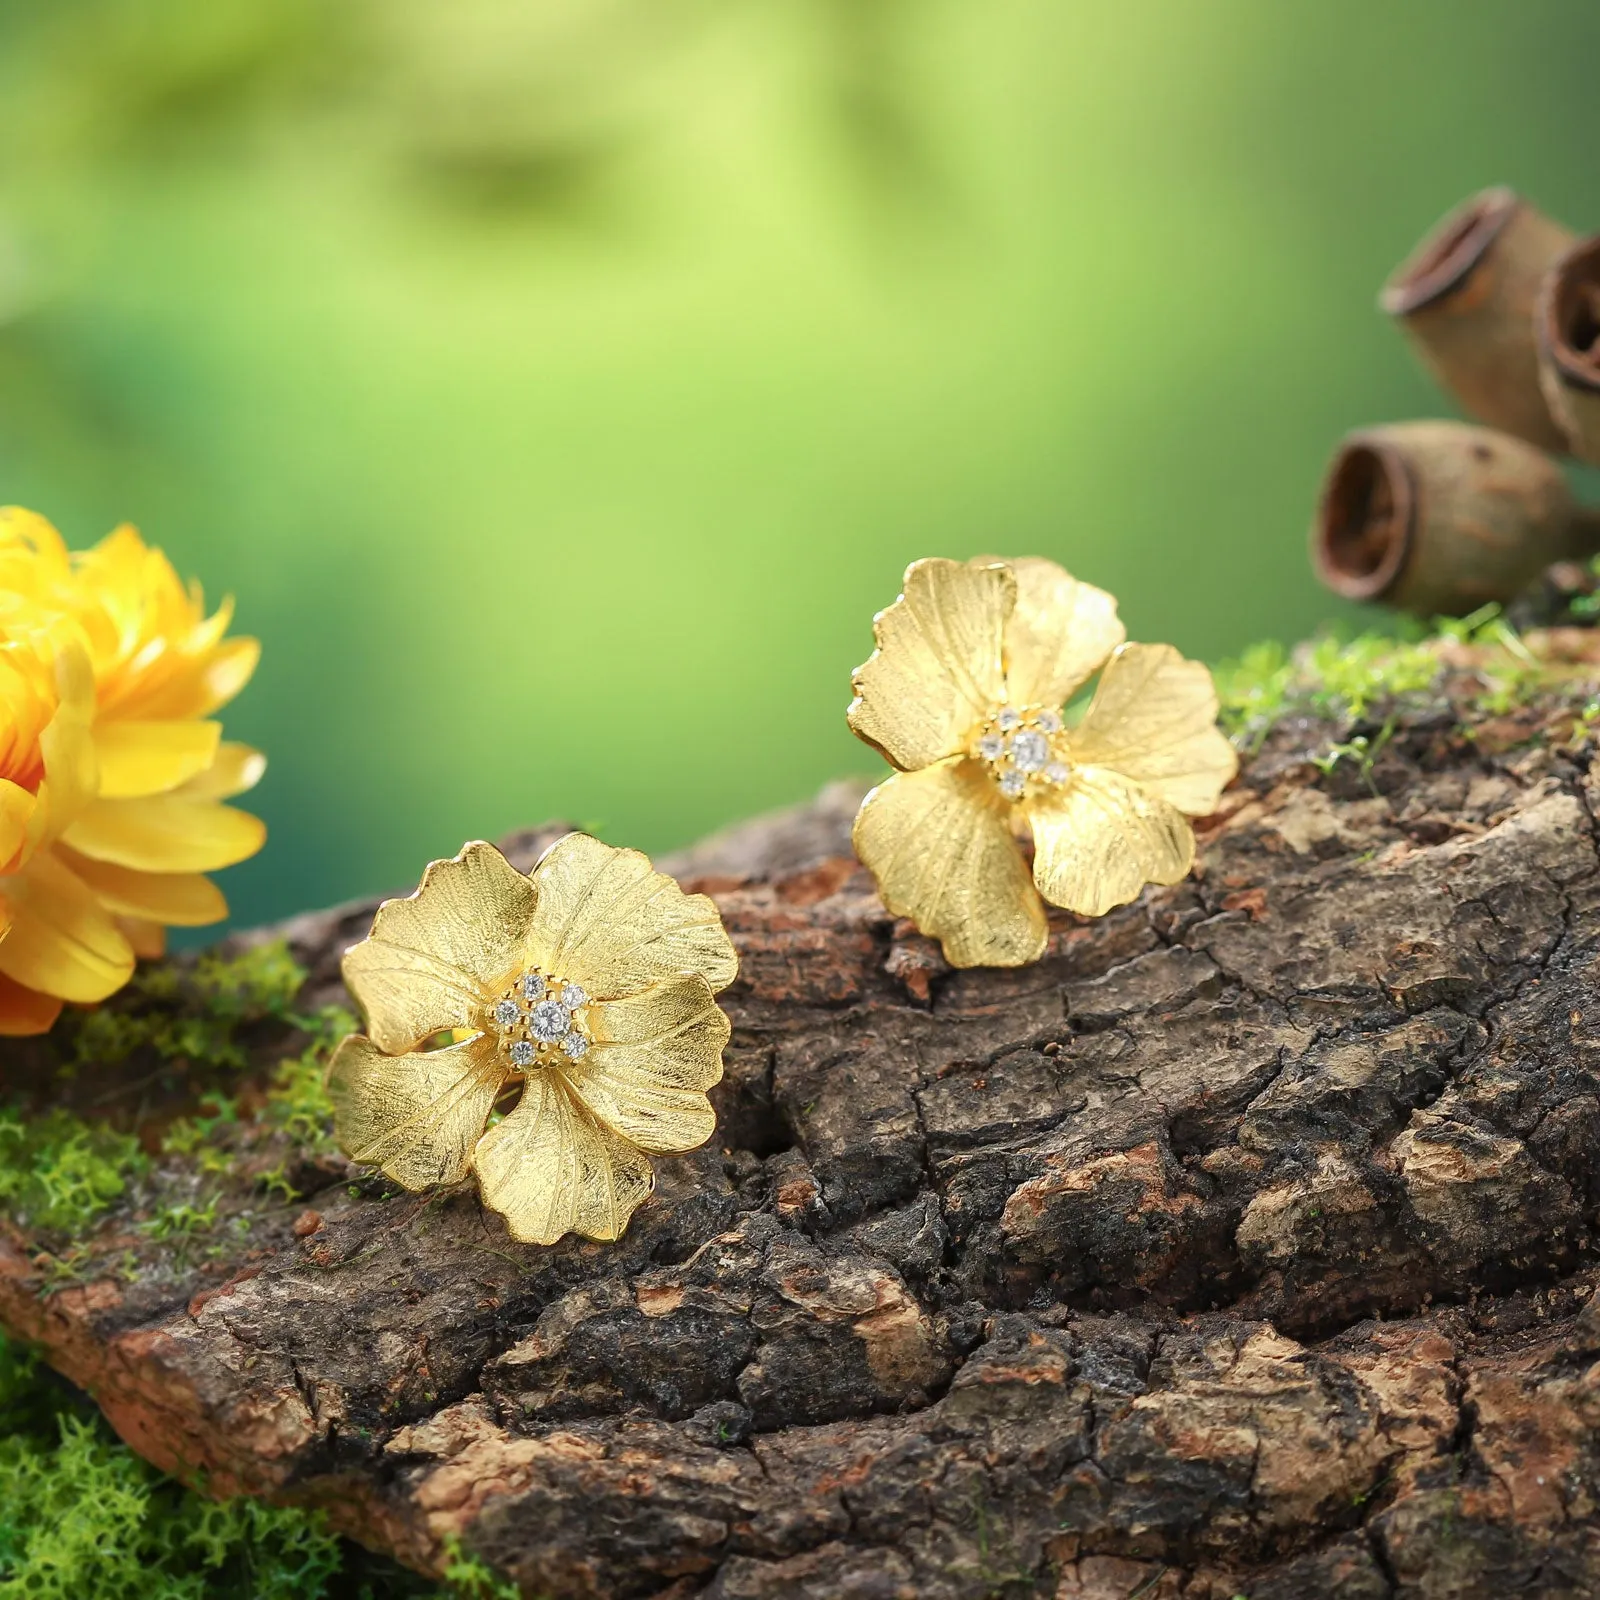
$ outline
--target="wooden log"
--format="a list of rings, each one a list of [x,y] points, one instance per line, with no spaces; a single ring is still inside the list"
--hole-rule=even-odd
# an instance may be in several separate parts
[[[30,1100],[110,1113],[142,1130],[154,1164],[82,1239],[13,1219],[0,1225],[0,1320],[96,1397],[119,1433],[153,1462],[217,1492],[320,1505],[353,1537],[435,1572],[455,1539],[536,1595],[964,1600],[1003,1595],[1282,1600],[1600,1593],[1600,1261],[1600,884],[1589,746],[1568,711],[1539,723],[1444,706],[1402,723],[1375,762],[1320,769],[1305,759],[1319,728],[1280,726],[1204,828],[1198,876],[1093,923],[1059,917],[1045,961],[1020,971],[949,971],[932,944],[886,916],[848,850],[849,788],[666,861],[716,897],[743,956],[716,1140],[674,1161],[620,1244],[517,1245],[468,1183],[435,1196],[408,1195],[235,1096],[241,1116],[185,1155],[160,1145],[193,1077],[159,1052],[54,1072],[79,1037],[5,1049],[6,1080]],[[295,1013],[340,1001],[336,957],[371,917],[365,905],[295,919],[280,930],[309,973]],[[247,1017],[237,1036],[247,1087],[308,1041],[292,1017]],[[215,1216],[204,1234],[164,1235],[149,1219],[202,1195]],[[130,1018],[187,1004],[183,985],[148,985],[112,1006]],[[552,834],[544,829],[511,842],[525,863]]]

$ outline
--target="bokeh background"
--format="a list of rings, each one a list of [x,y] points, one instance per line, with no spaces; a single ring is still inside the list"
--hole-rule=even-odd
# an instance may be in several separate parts
[[[1045,553],[1119,594],[1132,632],[1214,660],[1259,637],[1295,637],[1339,612],[1308,575],[1303,536],[1323,460],[1347,426],[1444,408],[1373,305],[1380,280],[1442,211],[1479,186],[1507,181],[1574,226],[1600,228],[1595,129],[1600,6],[1581,0],[626,0],[0,0],[0,498],[45,510],[79,546],[128,518],[216,595],[231,590],[266,655],[227,727],[269,751],[267,851],[224,878],[242,922],[413,880],[425,859],[553,814],[656,851],[876,762],[844,729],[849,674],[908,560],[925,554]]]

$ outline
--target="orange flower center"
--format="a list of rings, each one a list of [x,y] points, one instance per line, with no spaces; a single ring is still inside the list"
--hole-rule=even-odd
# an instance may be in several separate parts
[[[549,976],[536,968],[520,973],[489,1005],[483,1029],[498,1038],[500,1051],[511,1070],[520,1073],[554,1064],[577,1062],[587,1053],[592,1041],[586,1018],[590,998],[579,984]]]
[[[1059,739],[1065,726],[1059,709],[1051,707],[1000,707],[975,729],[968,743],[971,756],[984,763],[1003,796],[1014,802],[1058,788],[1071,778],[1071,764]]]

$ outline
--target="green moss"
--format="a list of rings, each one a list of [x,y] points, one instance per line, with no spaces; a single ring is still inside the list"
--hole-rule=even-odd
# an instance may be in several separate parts
[[[290,1014],[287,1019],[311,1037],[303,1053],[281,1060],[267,1083],[260,1115],[265,1127],[291,1141],[301,1152],[318,1153],[332,1149],[332,1105],[325,1088],[328,1058],[337,1041],[357,1028],[356,1018],[344,1007],[330,1006],[309,1015]],[[238,1099],[214,1090],[204,1095],[199,1113],[175,1121],[163,1135],[162,1152],[192,1160],[202,1173],[221,1175],[233,1169],[232,1132],[242,1119]],[[258,1177],[259,1185],[286,1202],[300,1197],[286,1175],[285,1161]]]
[[[317,1516],[249,1501],[210,1502],[183,1491],[113,1439],[98,1415],[0,1336],[0,1597],[26,1596],[33,1600],[202,1600],[203,1596],[247,1600],[314,1600],[330,1594],[344,1557],[339,1543]]]
[[[189,1240],[197,1235],[210,1233],[217,1224],[220,1195],[212,1194],[197,1202],[181,1202],[162,1205],[140,1226],[140,1231],[156,1242]]]
[[[103,1125],[88,1124],[65,1109],[57,1108],[25,1120],[14,1110],[0,1110],[0,1207],[19,1221],[37,1228],[78,1232],[86,1228],[125,1193],[129,1181],[148,1170],[149,1163],[134,1138]]]
[[[241,1121],[237,1099],[212,1090],[202,1097],[199,1110],[193,1115],[179,1119],[169,1126],[162,1140],[162,1153],[193,1158],[200,1171],[208,1175],[220,1175],[232,1169],[232,1158],[223,1145]]]
[[[520,1600],[521,1592],[516,1584],[500,1578],[478,1558],[464,1553],[458,1539],[452,1535],[447,1538],[445,1547],[447,1560],[444,1578],[449,1593],[464,1600]]]
[[[283,1060],[275,1070],[268,1085],[264,1115],[267,1122],[292,1140],[296,1145],[312,1149],[331,1148],[332,1104],[325,1087],[330,1051],[344,1037],[358,1028],[357,1019],[344,1007],[330,1006],[313,1016],[297,1020],[312,1036],[310,1045],[301,1055]]]
[[[35,1361],[24,1349],[0,1335],[0,1600],[332,1600],[349,1595],[374,1600],[511,1600],[516,1592],[481,1563],[452,1548],[443,1589],[336,1538],[319,1514],[250,1500],[215,1501],[202,1498],[155,1471],[114,1438],[91,1404]]]
[[[1215,668],[1222,726],[1242,748],[1254,752],[1277,723],[1294,714],[1342,724],[1365,721],[1381,710],[1392,730],[1394,714],[1408,706],[1419,707],[1438,691],[1446,669],[1444,645],[1474,648],[1482,660],[1476,670],[1482,686],[1472,703],[1474,711],[1496,716],[1529,701],[1558,674],[1533,654],[1496,605],[1490,604],[1462,619],[1437,618],[1431,631],[1415,625],[1397,634],[1325,632],[1290,651],[1276,641],[1258,644]],[[1328,758],[1370,761],[1377,749],[1356,750],[1353,742],[1329,747]]]
[[[1216,670],[1222,727],[1246,749],[1257,749],[1274,725],[1289,715],[1305,715],[1338,722],[1360,721],[1376,706],[1414,697],[1433,689],[1444,669],[1431,642],[1370,633],[1352,636],[1331,632],[1312,638],[1292,653],[1271,640],[1251,647],[1236,659],[1221,663]]]
[[[100,1008],[76,1018],[70,1039],[74,1064],[114,1065],[147,1048],[166,1061],[238,1070],[248,1063],[238,1035],[242,1027],[269,1019],[294,1021],[292,1006],[307,974],[293,959],[284,940],[262,944],[230,958],[204,953],[190,966],[163,963],[141,968],[124,992],[136,1005],[131,1011],[124,1003]]]

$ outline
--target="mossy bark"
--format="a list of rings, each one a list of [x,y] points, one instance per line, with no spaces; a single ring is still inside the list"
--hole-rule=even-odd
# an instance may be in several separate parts
[[[358,1171],[245,1091],[212,1160],[159,1149],[182,1077],[147,1061],[136,1103],[110,1102],[144,1129],[152,1168],[76,1247],[74,1281],[60,1287],[64,1239],[13,1223],[0,1227],[0,1318],[89,1391],[137,1450],[215,1492],[321,1504],[354,1537],[436,1571],[453,1537],[537,1595],[718,1597],[1292,1597],[1589,1595],[1600,1591],[1600,1266],[1600,869],[1588,738],[1558,706],[1483,722],[1442,701],[1360,759],[1315,766],[1327,729],[1281,725],[1204,828],[1198,875],[1092,924],[1060,917],[1045,961],[1021,971],[948,971],[935,946],[886,916],[847,849],[851,794],[706,844],[674,864],[717,898],[743,957],[715,1142],[660,1167],[660,1188],[618,1245],[517,1246],[468,1184],[418,1197]],[[281,931],[310,975],[292,1010],[243,1023],[247,1085],[308,1043],[292,1018],[341,1001],[336,958],[369,920],[371,905],[297,919]],[[85,1113],[140,1077],[140,1057],[56,1080],[51,1045],[7,1048],[7,1079]],[[209,1195],[209,1231],[157,1237],[151,1207]],[[514,841],[526,861],[550,834]]]

